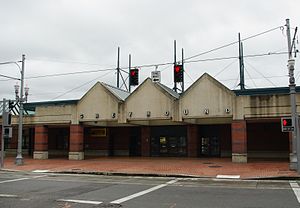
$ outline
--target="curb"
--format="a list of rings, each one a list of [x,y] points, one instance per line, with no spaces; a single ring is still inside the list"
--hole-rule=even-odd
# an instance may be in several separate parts
[[[117,172],[105,172],[95,171],[73,170],[69,170],[57,171],[53,170],[53,171],[49,170],[48,172],[42,173],[40,174],[73,174],[92,175],[113,176],[130,176],[135,177],[133,176],[144,177],[160,177],[181,178],[190,178],[213,179],[217,179],[217,177],[215,176],[203,176],[199,175],[177,174],[155,173],[139,173]],[[284,181],[293,180],[300,180],[300,176],[269,176],[265,177],[251,177],[235,179],[229,179],[232,180],[280,180]],[[17,172],[32,173],[33,171],[26,170],[6,169],[0,169],[0,171],[7,172]]]
[[[177,174],[169,174],[151,173],[134,173],[116,172],[106,172],[88,171],[51,171],[47,173],[69,174],[87,174],[94,175],[113,176],[129,176],[152,177],[159,177],[186,178],[204,178],[209,179],[214,178],[216,177],[208,176],[199,176],[195,175]]]

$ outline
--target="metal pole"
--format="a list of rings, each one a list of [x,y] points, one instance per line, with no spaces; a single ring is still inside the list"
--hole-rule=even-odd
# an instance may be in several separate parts
[[[184,91],[184,50],[182,47],[182,66],[183,70],[182,79],[182,89],[181,93],[185,92]]]
[[[131,75],[130,73],[131,65],[131,54],[129,54],[129,94],[131,91],[131,85],[130,81],[131,77],[130,79]]]
[[[291,114],[292,120],[294,123],[294,130],[292,133],[292,151],[290,154],[290,168],[291,170],[295,170],[300,171],[300,167],[299,162],[300,162],[299,158],[300,154],[300,150],[298,148],[299,144],[299,136],[298,117],[296,107],[296,87],[294,75],[294,66],[295,62],[292,58],[291,38],[290,33],[290,26],[289,19],[286,19],[287,34],[288,52],[288,60],[289,80],[290,101],[291,109]]]
[[[119,88],[119,82],[120,68],[119,61],[120,63],[119,59],[120,61],[120,47],[118,47],[117,63],[117,88]]]
[[[5,109],[6,99],[3,99],[2,112],[2,127],[1,142],[1,161],[0,168],[3,168],[4,166],[4,119]]]
[[[243,55],[243,48],[240,36],[240,33],[238,33],[239,49],[239,58],[240,74],[240,89],[243,90],[245,89],[244,78],[244,70]]]
[[[23,164],[22,149],[22,143],[23,119],[23,97],[24,79],[25,61],[25,56],[23,53],[22,58],[22,62],[21,79],[21,85],[19,102],[20,102],[19,120],[18,133],[18,144],[17,155],[15,163],[17,165],[21,165]]]
[[[175,68],[176,62],[176,40],[174,40],[174,66]],[[174,91],[177,92],[177,84],[175,80],[175,77],[174,78]],[[174,77],[175,75],[173,72]],[[174,68],[172,69],[174,70]]]

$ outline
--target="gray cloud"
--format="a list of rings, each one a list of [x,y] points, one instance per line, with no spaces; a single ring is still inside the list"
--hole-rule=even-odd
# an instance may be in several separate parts
[[[173,61],[173,39],[177,40],[179,53],[182,47],[186,49],[184,54],[188,57],[233,41],[237,40],[237,33],[241,32],[243,38],[285,24],[285,19],[290,17],[293,27],[299,25],[300,16],[297,10],[300,6],[299,1],[293,0],[281,1],[240,1],[236,0],[220,1],[190,0],[186,1],[130,0],[73,1],[69,0],[59,1],[17,0],[13,1],[1,1],[0,14],[1,23],[0,46],[0,62],[21,59],[21,54],[25,53],[27,58],[26,65],[26,77],[39,75],[115,67],[116,61],[117,47],[121,45],[121,66],[128,66],[128,54],[132,53],[133,65],[168,62]],[[287,86],[287,80],[286,62],[287,56],[280,56],[246,59],[246,84],[250,87],[261,87],[272,86],[272,82],[277,86]],[[29,79],[25,82],[30,86],[31,100],[49,100],[63,93],[98,77],[103,76],[105,72],[89,74],[35,79]],[[245,54],[253,54],[286,50],[286,34],[278,29],[265,35],[244,42]],[[188,75],[185,76],[188,86],[205,72],[215,75],[234,60],[226,61],[202,62],[185,65]],[[238,62],[234,62],[230,67],[216,77],[220,81],[230,88],[234,88],[238,74]],[[200,57],[199,59],[218,57],[237,56],[239,51],[235,45]],[[0,93],[3,97],[12,98],[14,81],[0,81]],[[9,66],[0,65],[0,74],[6,74],[12,76],[20,76],[17,67],[13,65]],[[61,99],[80,97],[96,80],[83,87],[61,97]],[[162,72],[162,82],[172,87],[172,70],[170,66]],[[115,85],[115,75],[113,71],[109,75],[96,79]],[[141,68],[141,81],[149,75],[154,68]],[[270,77],[275,75],[283,77],[272,78],[271,82],[262,76]],[[77,64],[69,62],[92,63],[90,64]]]

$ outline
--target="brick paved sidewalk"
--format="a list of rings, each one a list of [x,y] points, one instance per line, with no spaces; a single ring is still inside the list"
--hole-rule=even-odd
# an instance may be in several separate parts
[[[230,158],[172,158],[126,157],[101,157],[79,161],[72,161],[65,158],[42,160],[34,160],[30,158],[24,158],[24,165],[20,166],[14,165],[15,157],[9,157],[5,159],[5,164],[4,169],[24,171],[45,170],[52,172],[81,172],[118,173],[131,174],[178,175],[187,175],[201,177],[215,177],[218,175],[240,175],[242,179],[253,178],[286,177],[298,177],[297,172],[289,170],[289,163],[286,161],[270,161],[260,160],[251,161],[247,164],[237,163],[232,163]]]

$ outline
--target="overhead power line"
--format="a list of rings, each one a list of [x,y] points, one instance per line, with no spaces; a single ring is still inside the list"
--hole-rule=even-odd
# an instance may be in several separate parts
[[[92,82],[93,82],[98,79],[102,78],[110,73],[111,72],[108,72],[103,75],[97,77],[93,79],[88,81],[89,82],[86,82],[81,85],[71,89],[72,90],[69,90],[63,93],[58,96],[55,97],[51,100],[54,100],[67,94],[84,86],[91,83]]]
[[[219,50],[230,46],[238,43],[239,42],[238,40],[215,48],[209,50],[195,55],[189,57],[184,59],[185,60],[193,59],[193,58],[203,55]],[[268,33],[283,27],[284,26],[279,26],[274,28],[273,28],[263,32],[247,37],[243,39],[240,40],[243,41],[254,38],[261,35]]]
[[[1,74],[0,73],[0,77],[4,77],[10,79],[16,80],[20,80],[20,78],[13,77]],[[0,80],[0,81],[4,81],[4,80]],[[6,81],[7,80],[5,80],[5,81]]]
[[[51,77],[64,76],[71,75],[82,74],[95,73],[105,71],[115,71],[115,68],[109,68],[105,69],[100,69],[94,70],[80,71],[65,73],[59,73],[42,75],[32,76],[27,77],[24,79],[31,79],[42,78]],[[185,64],[192,63],[202,62],[213,61],[228,60],[233,59],[237,59],[240,57],[236,56],[231,56],[229,57],[220,57],[204,59],[200,59],[196,60],[186,61]],[[255,54],[245,55],[244,58],[248,58],[261,57],[275,55],[280,55],[287,54],[287,52],[268,52],[270,53]],[[148,64],[142,65],[138,65],[131,67],[134,68],[146,68],[160,66],[167,66],[175,64],[172,62],[168,62],[168,63]],[[127,67],[121,67],[123,68],[119,68],[124,72],[125,72],[129,73],[126,71],[125,70],[129,68]],[[5,80],[0,80],[0,81],[4,81]]]

